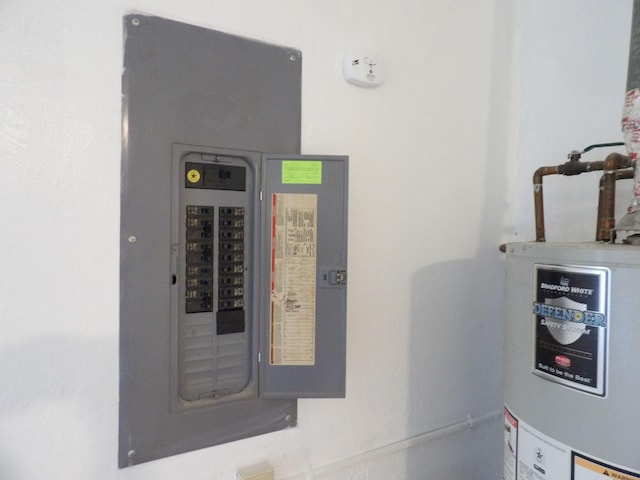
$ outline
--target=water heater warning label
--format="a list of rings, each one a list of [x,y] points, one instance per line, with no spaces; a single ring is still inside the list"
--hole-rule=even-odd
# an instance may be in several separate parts
[[[535,324],[534,351],[534,373],[561,384],[600,396],[605,396],[606,362],[606,351],[608,331],[609,270],[604,268],[536,264],[535,269],[535,290],[532,311]]]
[[[569,461],[571,449],[566,445],[546,435],[524,422],[520,421],[518,435],[518,462],[517,479],[546,480],[560,480],[567,479],[569,474]]]
[[[505,442],[503,472],[502,480],[640,480],[640,472],[616,465],[588,455],[577,450],[538,430],[520,419],[505,405]]]
[[[609,480],[613,479],[626,480],[635,480],[640,479],[640,473],[620,468],[585,456],[576,452],[572,452],[572,480]]]

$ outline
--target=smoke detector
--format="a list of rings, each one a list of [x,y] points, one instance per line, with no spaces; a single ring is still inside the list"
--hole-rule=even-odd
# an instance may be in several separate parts
[[[374,52],[366,50],[357,50],[345,54],[343,61],[343,71],[345,79],[350,83],[357,86],[366,87],[375,87],[381,85],[386,80],[386,69],[382,57],[378,54]]]

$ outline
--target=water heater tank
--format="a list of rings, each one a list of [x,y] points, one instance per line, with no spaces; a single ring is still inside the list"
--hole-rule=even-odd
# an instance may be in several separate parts
[[[507,283],[505,321],[505,351],[504,480],[581,480],[640,479],[640,248],[635,246],[593,243],[514,243],[506,246]]]

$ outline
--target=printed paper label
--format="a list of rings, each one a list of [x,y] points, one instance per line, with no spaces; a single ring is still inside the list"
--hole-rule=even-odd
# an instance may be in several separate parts
[[[565,445],[547,436],[524,422],[520,422],[518,434],[518,474],[517,478],[541,480],[551,479],[558,480],[569,478],[569,461],[570,449]]]
[[[317,219],[317,194],[273,194],[272,200],[271,249],[271,278],[270,365],[315,365],[316,281]]]
[[[640,472],[623,467],[592,457],[558,441],[536,429],[520,419],[505,405],[504,409],[505,421],[503,480],[640,480]]]
[[[504,461],[503,480],[517,480],[517,456],[518,434],[518,421],[505,406],[504,411]]]
[[[572,452],[572,480],[610,480],[614,479],[623,480],[636,480],[640,479],[640,472],[633,472],[604,463],[575,452]]]

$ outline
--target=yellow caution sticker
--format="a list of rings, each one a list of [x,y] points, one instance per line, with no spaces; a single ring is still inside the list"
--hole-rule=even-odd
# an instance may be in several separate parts
[[[573,470],[574,474],[573,479],[578,480],[586,480],[598,478],[607,479],[630,480],[637,480],[640,476],[639,472],[634,472],[612,466],[602,462],[583,456],[577,452],[573,452],[574,462]]]
[[[187,172],[187,180],[192,183],[198,183],[200,180],[201,176],[200,172],[196,169],[192,169]]]

